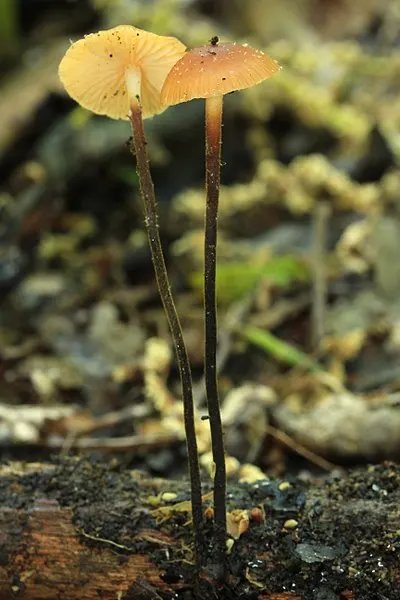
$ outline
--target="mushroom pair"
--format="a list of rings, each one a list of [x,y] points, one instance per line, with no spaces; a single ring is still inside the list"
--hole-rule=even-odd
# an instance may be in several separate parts
[[[217,386],[216,357],[217,332],[215,288],[218,203],[220,182],[221,130],[223,95],[259,83],[279,70],[278,64],[262,52],[243,45],[220,43],[216,37],[206,46],[186,52],[184,45],[175,38],[160,36],[129,26],[120,26],[113,29],[89,35],[71,45],[60,64],[59,71],[60,78],[70,96],[84,107],[96,113],[119,119],[131,119],[141,194],[144,204],[145,220],[158,287],[173,337],[182,386],[185,428],[188,452],[195,550],[197,566],[201,567],[204,556],[204,541],[202,535],[202,509],[201,484],[195,430],[191,371],[180,323],[173,300],[160,241],[157,204],[150,172],[142,119],[161,113],[167,106],[198,98],[206,98],[206,196],[205,261],[205,376],[215,470],[214,487],[214,535],[217,576],[222,579],[225,572],[226,527],[226,480],[223,436]]]

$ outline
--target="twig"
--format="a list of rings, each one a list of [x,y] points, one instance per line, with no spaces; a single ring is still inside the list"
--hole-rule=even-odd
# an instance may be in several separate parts
[[[267,432],[281,442],[298,454],[302,456],[311,462],[324,470],[330,472],[333,470],[342,470],[338,466],[319,456],[301,444],[296,441],[287,434],[271,425],[267,425]]]
[[[331,213],[331,206],[325,201],[321,201],[316,204],[313,215],[314,234],[313,257],[313,288],[312,311],[312,345],[314,349],[318,349],[325,334],[325,313],[327,289],[326,276],[326,263],[325,265],[326,254],[327,232],[328,220]]]
[[[124,436],[116,438],[111,438],[107,437],[99,438],[84,437],[79,439],[75,439],[71,444],[69,448],[81,450],[96,450],[112,452],[121,452],[129,450],[150,450],[169,445],[181,442],[184,438],[174,434],[159,433],[151,435],[140,435]],[[54,449],[65,450],[65,440],[54,439],[46,441],[45,447]]]
[[[139,419],[148,416],[151,411],[150,407],[144,404],[136,406],[132,406],[124,408],[119,411],[113,411],[105,414],[94,419],[89,423],[80,428],[79,431],[74,434],[76,439],[88,434],[115,426],[125,421],[132,419]]]

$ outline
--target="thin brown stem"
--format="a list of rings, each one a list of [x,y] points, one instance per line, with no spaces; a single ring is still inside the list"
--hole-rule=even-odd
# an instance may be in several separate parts
[[[224,445],[221,415],[218,395],[217,374],[217,326],[216,303],[216,268],[217,224],[220,182],[221,136],[221,128],[223,96],[219,96],[206,99],[206,196],[205,241],[204,286],[205,318],[205,375],[207,399],[210,422],[213,458],[215,465],[214,488],[214,498],[215,556],[219,570],[218,574],[221,579],[225,578],[226,540],[226,475]]]
[[[203,520],[200,472],[195,427],[191,372],[190,365],[180,322],[172,295],[159,234],[158,211],[154,188],[149,167],[143,123],[141,106],[139,99],[132,101],[131,112],[131,120],[141,194],[144,205],[145,219],[152,259],[158,287],[173,339],[181,381],[184,412],[184,419],[188,456],[192,509],[196,562],[199,569],[202,565],[204,543],[202,530]]]

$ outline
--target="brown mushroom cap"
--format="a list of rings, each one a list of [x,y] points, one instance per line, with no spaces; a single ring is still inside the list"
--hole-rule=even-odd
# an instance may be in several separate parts
[[[72,44],[59,65],[59,76],[68,94],[81,105],[95,113],[118,119],[128,119],[132,95],[138,93],[134,88],[140,85],[140,99],[144,118],[153,116],[165,110],[166,106],[161,103],[160,94],[165,78],[174,64],[181,58],[185,51],[185,47],[177,38],[161,36],[127,25],[122,25],[112,29],[88,35]]]
[[[253,86],[270,77],[280,70],[279,64],[263,52],[252,48],[246,45],[240,45],[233,43],[207,44],[187,52],[172,68],[164,83],[161,96],[162,102],[166,105],[173,105],[196,98],[205,98],[223,95],[238,90]]]

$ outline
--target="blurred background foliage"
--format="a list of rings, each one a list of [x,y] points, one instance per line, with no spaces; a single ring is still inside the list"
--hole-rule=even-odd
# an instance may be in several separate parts
[[[213,36],[259,46],[282,64],[283,72],[260,86],[225,97],[218,286],[220,302],[221,390],[224,396],[248,382],[270,387],[281,403],[273,422],[319,454],[336,458],[365,456],[358,405],[389,410],[400,387],[400,277],[398,240],[400,235],[400,3],[396,0],[51,0],[0,0],[0,402],[8,406],[78,405],[96,416],[129,405],[154,404],[154,392],[148,391],[143,358],[148,337],[169,338],[157,296],[142,221],[134,161],[128,150],[129,125],[89,114],[67,97],[57,79],[57,66],[69,43],[86,33],[125,23],[181,39],[189,47],[203,44]],[[204,106],[201,100],[171,108],[146,123],[151,163],[161,210],[161,232],[197,382],[202,383],[202,231],[204,211]],[[342,422],[352,412],[347,403],[337,419],[337,429],[321,442],[319,421],[298,431],[292,415],[340,394],[354,403],[353,446],[336,444]],[[0,443],[6,447],[45,439],[39,426],[16,435],[0,419]],[[382,445],[377,442],[372,456],[395,456],[400,449],[400,437],[382,428]],[[156,422],[144,420],[139,427],[123,420],[109,435],[153,432]],[[179,389],[173,362],[161,379],[178,398]],[[59,444],[78,427],[75,422],[52,434]],[[272,460],[270,447],[260,451],[260,465],[268,465]],[[172,409],[156,400],[154,410]],[[329,379],[321,383],[321,370]]]

